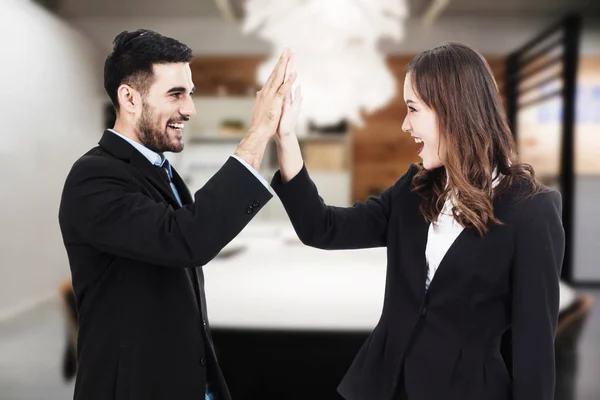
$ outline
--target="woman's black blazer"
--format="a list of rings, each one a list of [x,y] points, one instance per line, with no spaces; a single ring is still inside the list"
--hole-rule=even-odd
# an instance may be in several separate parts
[[[561,216],[561,195],[556,191],[547,188],[531,197],[531,185],[517,183],[494,200],[494,214],[503,224],[489,226],[489,231],[482,237],[473,229],[464,229],[446,253],[427,291],[425,287],[426,273],[425,251],[429,224],[418,210],[420,199],[411,189],[411,180],[419,168],[414,164],[403,177],[379,196],[346,208],[327,206],[320,197],[305,168],[288,183],[283,184],[279,171],[273,177],[272,186],[282,202],[300,239],[309,246],[331,250],[387,246],[387,270],[384,303],[379,322],[360,350],[338,388],[339,393],[347,400],[389,400],[395,397],[401,383],[410,400],[454,399],[459,400],[553,400],[555,363],[553,342],[557,320],[559,296],[558,282],[563,259],[565,242]],[[512,332],[512,378],[500,352],[501,337],[510,328]]]

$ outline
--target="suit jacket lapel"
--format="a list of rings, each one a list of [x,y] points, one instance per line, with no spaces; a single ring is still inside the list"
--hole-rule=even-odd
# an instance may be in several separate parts
[[[444,255],[429,285],[428,293],[431,295],[433,289],[438,285],[437,281],[444,279],[445,274],[451,271],[454,263],[452,262],[457,257],[464,255],[465,249],[474,248],[471,246],[477,246],[476,241],[479,237],[477,232],[473,229],[463,229],[450,246]]]
[[[116,157],[120,159],[128,162],[136,168],[160,193],[164,199],[176,209],[179,208],[179,204],[170,185],[161,175],[159,168],[151,163],[147,158],[136,149],[124,140],[106,129],[99,143],[104,149]]]
[[[183,205],[192,204],[193,200],[192,196],[188,188],[183,180],[176,170],[172,166],[172,172],[173,176],[172,180],[175,185]]]
[[[444,255],[438,267],[430,284],[428,292],[431,295],[440,283],[433,283],[440,280],[444,281],[446,275],[452,272],[456,268],[460,268],[460,264],[465,264],[465,259],[473,256],[481,246],[483,241],[487,240],[487,236],[480,236],[476,229],[472,228],[463,229]],[[502,200],[502,196],[495,198],[493,202],[494,212],[497,217],[502,220],[504,216],[506,207],[506,202]],[[494,229],[491,224],[489,229]]]
[[[425,294],[426,264],[425,251],[429,224],[424,218],[420,212],[414,212],[418,209],[420,200],[416,195],[411,193],[404,204],[401,211],[402,215],[399,222],[400,226],[400,231],[398,236],[405,245],[401,247],[399,257],[409,263],[402,269],[402,273],[406,276],[399,279],[406,279],[415,298],[420,302]]]
[[[204,279],[202,269],[201,267],[195,267],[186,269],[192,283],[195,293],[198,307],[203,319],[207,320],[207,315],[205,307]],[[172,180],[177,190],[183,206],[193,203],[193,199],[188,188],[183,180],[176,170],[171,165],[172,175],[173,175]]]
[[[168,202],[171,205],[176,209],[180,207],[173,191],[169,183],[161,174],[160,168],[150,163],[143,155],[139,153],[132,158],[132,164],[136,166],[151,183],[161,194]]]

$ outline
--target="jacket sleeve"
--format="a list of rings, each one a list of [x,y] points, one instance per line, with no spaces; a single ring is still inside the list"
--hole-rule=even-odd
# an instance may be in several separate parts
[[[273,195],[252,174],[248,169],[232,158],[194,195],[195,201],[176,210],[144,194],[142,187],[130,173],[116,160],[94,156],[86,156],[75,163],[66,181],[60,205],[59,218],[61,229],[69,229],[76,232],[86,243],[104,252],[156,265],[190,268],[204,265],[217,255],[246,225]]]
[[[271,184],[282,203],[300,240],[308,246],[327,250],[368,248],[386,246],[387,240],[388,223],[390,218],[392,193],[397,185],[410,182],[406,173],[395,185],[385,190],[378,197],[371,197],[364,202],[357,202],[351,207],[339,207],[326,205],[320,196],[314,183],[310,178],[305,166],[292,180],[287,183],[282,182],[280,171],[275,174]]]
[[[512,282],[513,288],[512,311],[512,342],[513,396],[514,400],[553,400],[555,383],[554,339],[558,316],[559,294],[559,278],[564,256],[565,240],[561,217],[562,205],[560,194],[556,190],[535,195],[524,208],[517,234]]]

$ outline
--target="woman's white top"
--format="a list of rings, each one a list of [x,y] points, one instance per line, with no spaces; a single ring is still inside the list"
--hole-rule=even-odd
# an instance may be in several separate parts
[[[451,199],[447,199],[443,207],[436,223],[431,223],[429,226],[426,250],[427,271],[426,288],[428,289],[433,278],[446,253],[464,228],[457,222],[453,216],[452,211],[453,203]],[[500,180],[497,176],[493,181],[493,188],[496,187]]]

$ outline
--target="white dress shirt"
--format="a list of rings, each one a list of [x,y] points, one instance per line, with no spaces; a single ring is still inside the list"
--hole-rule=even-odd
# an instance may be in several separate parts
[[[577,299],[577,294],[574,289],[565,283],[559,280],[559,312],[564,311],[575,303]]]
[[[454,219],[452,212],[453,202],[449,199],[447,199],[439,215],[436,223],[431,223],[429,226],[427,242],[425,254],[427,263],[426,289],[428,289],[435,274],[444,257],[451,246],[460,234],[464,228]],[[493,187],[496,187],[500,180],[498,177],[493,180]]]

